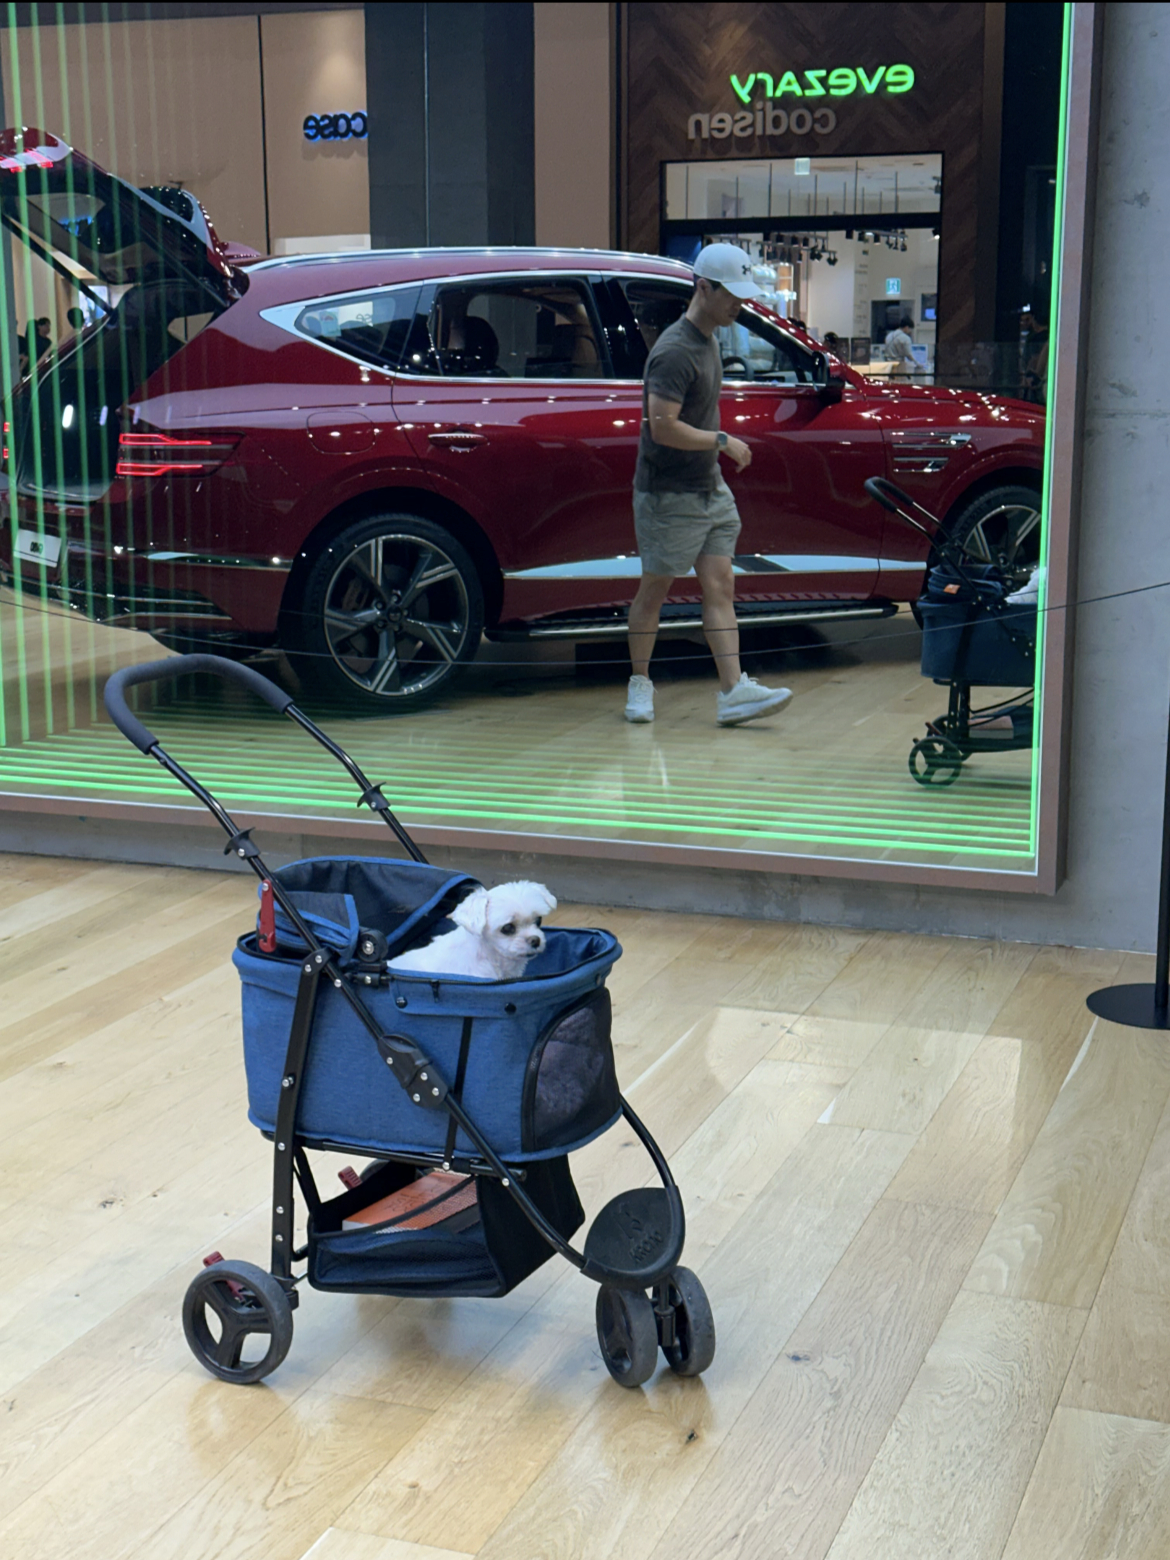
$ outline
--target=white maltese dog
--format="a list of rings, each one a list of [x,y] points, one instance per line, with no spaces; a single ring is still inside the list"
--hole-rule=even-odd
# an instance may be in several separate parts
[[[557,901],[546,887],[528,880],[500,885],[488,891],[478,887],[449,913],[457,927],[426,945],[388,960],[387,968],[408,971],[429,971],[506,980],[522,977],[530,960],[543,951],[547,940],[541,927],[542,917],[556,908]]]

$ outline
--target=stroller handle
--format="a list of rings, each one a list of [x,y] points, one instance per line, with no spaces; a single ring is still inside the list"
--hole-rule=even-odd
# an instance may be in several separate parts
[[[864,481],[863,485],[866,492],[883,508],[924,537],[962,579],[970,583],[971,578],[967,571],[961,546],[957,545],[942,521],[892,482],[882,477],[872,477]],[[935,528],[933,532],[909,510],[927,518]]]
[[[883,477],[872,477],[864,481],[865,491],[882,507],[889,512],[897,514],[900,507],[918,508],[911,496]]]
[[[126,703],[125,690],[129,687],[189,673],[208,673],[237,682],[263,700],[279,713],[284,713],[293,702],[292,697],[256,671],[225,658],[210,654],[191,653],[120,669],[107,680],[104,691],[105,708],[116,728],[145,755],[158,745],[158,739],[135,715]]]

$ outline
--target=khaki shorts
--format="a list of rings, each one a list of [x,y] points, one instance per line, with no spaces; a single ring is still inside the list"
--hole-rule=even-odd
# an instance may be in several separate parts
[[[634,491],[634,513],[636,537],[644,575],[651,574],[677,577],[687,575],[700,555],[733,557],[741,523],[733,494],[721,476],[711,493]]]

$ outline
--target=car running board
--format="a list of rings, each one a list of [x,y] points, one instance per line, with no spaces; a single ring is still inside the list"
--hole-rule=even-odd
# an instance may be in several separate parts
[[[887,600],[873,600],[863,603],[795,603],[791,604],[736,602],[736,611],[741,629],[805,624],[850,619],[884,618],[896,614],[897,604]],[[528,624],[506,624],[487,631],[486,637],[493,642],[525,642],[537,640],[558,640],[623,638],[629,633],[625,611],[618,615],[602,618],[582,616]],[[659,635],[702,633],[701,610],[687,606],[663,610],[660,621]]]

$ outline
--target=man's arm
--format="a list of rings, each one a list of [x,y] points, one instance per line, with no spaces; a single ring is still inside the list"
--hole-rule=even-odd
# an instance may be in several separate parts
[[[716,433],[710,430],[696,428],[679,420],[683,404],[648,391],[647,400],[647,411],[652,442],[666,447],[689,452],[706,452],[718,447]],[[742,441],[730,435],[723,450],[734,462],[738,471],[744,470],[751,462],[751,449]]]

